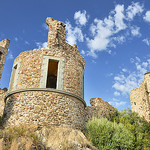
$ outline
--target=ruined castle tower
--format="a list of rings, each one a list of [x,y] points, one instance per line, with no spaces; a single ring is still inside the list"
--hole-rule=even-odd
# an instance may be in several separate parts
[[[84,125],[84,109],[86,105],[84,98],[84,58],[80,54],[78,50],[76,45],[72,46],[65,42],[65,26],[62,22],[55,20],[51,18],[47,18],[46,21],[49,27],[48,40],[47,48],[36,49],[28,51],[22,52],[15,60],[13,65],[11,78],[7,95],[5,97],[5,107],[3,116],[4,120],[4,125],[16,125],[25,123],[28,124],[33,124],[41,126],[57,125],[64,125],[76,128],[82,129]]]
[[[6,56],[7,54],[8,48],[10,41],[9,39],[6,39],[0,42],[0,78],[1,80],[1,76],[2,74],[3,68],[5,61]]]
[[[149,123],[150,121],[150,72],[146,73],[145,73],[144,77],[144,81],[141,83],[140,87],[137,88],[132,90],[131,93],[130,97],[131,105],[131,109],[139,114],[139,116],[144,117]]]

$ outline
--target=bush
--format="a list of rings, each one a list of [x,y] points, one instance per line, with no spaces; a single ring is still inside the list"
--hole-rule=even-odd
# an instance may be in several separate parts
[[[122,124],[116,124],[118,123],[108,121],[108,119],[104,118],[99,119],[95,118],[92,119],[92,120],[87,123],[87,137],[98,149],[103,150],[115,150],[115,149],[119,150],[123,150],[130,149],[132,145],[132,140],[133,138],[132,133],[125,128],[124,128]]]
[[[110,121],[114,122],[114,121],[118,123],[122,123],[124,127],[132,133],[133,137],[133,141],[132,145],[131,150],[134,149],[146,149],[150,148],[150,142],[149,144],[150,138],[150,124],[143,118],[139,117],[137,113],[134,112],[132,113],[131,109],[127,108],[127,109],[120,111],[117,112],[111,116]]]

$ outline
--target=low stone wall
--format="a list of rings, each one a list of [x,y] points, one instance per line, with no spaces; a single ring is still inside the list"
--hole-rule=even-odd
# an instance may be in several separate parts
[[[0,116],[4,115],[3,114],[4,106],[5,105],[4,102],[4,98],[7,90],[3,89],[0,89]]]
[[[22,92],[14,94],[13,94],[7,98],[6,102],[6,106],[4,112],[4,120],[3,124],[12,125],[16,125],[24,123],[27,124],[34,124],[40,126],[52,126],[50,125],[59,126],[67,126],[78,129],[82,129],[84,128],[85,116],[85,105],[78,99],[74,97],[64,94],[52,92],[44,91],[25,91],[27,92]]]

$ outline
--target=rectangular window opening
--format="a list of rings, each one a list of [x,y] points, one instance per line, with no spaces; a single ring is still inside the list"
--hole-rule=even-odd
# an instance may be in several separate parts
[[[46,88],[52,88],[56,89],[57,87],[57,79],[58,65],[58,61],[54,60],[49,60],[48,64],[48,68],[47,79]]]

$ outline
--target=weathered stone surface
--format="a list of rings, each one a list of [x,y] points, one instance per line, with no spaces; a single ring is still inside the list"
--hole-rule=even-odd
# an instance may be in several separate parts
[[[70,150],[97,150],[86,138],[83,133],[79,130],[75,130],[70,128],[59,127],[55,127],[47,128],[45,127],[41,129],[42,130],[36,132],[39,138],[42,139],[42,143],[44,144],[46,148],[48,148],[52,150],[65,150],[63,149]]]
[[[50,125],[61,126],[66,125],[74,128],[83,129],[85,120],[84,118],[85,114],[84,107],[85,107],[83,103],[77,99],[63,94],[51,92],[41,91],[26,91],[28,92],[23,92],[14,94],[8,98],[7,99],[6,106],[4,112],[5,117],[4,119],[5,124],[10,125],[18,125],[23,123],[30,124],[35,124],[39,126],[52,126]]]
[[[103,100],[101,99],[103,98],[91,98],[90,101],[91,106],[88,106],[85,108],[86,112],[86,122],[90,119],[92,119],[92,117],[96,117],[100,118],[103,117],[109,117],[111,113],[112,115],[117,109],[115,108],[107,102]]]
[[[131,93],[130,97],[131,105],[131,109],[139,114],[139,116],[144,117],[149,123],[150,121],[150,72],[146,73],[144,77],[144,81],[141,83],[140,87],[137,88],[132,90]]]
[[[75,44],[72,46],[65,42],[65,25],[59,21],[49,18],[48,17],[46,21],[49,27],[48,40],[48,44],[47,48],[37,49],[32,50],[23,52],[16,58],[14,62],[13,67],[9,89],[6,95],[5,100],[5,106],[3,116],[3,126],[14,126],[25,123],[29,125],[33,124],[40,127],[47,126],[65,126],[70,127],[76,129],[84,130],[86,122],[94,116],[97,117],[106,116],[113,112],[115,108],[114,108],[106,102],[99,98],[91,99],[91,107],[86,107],[86,104],[83,99],[84,97],[84,64],[85,66],[84,58],[80,54]],[[57,78],[57,85],[55,91],[54,89],[46,88],[47,76],[49,60],[54,60],[58,63]],[[1,92],[2,100],[4,96],[3,96]],[[4,105],[2,106],[1,108],[2,110]]]
[[[4,98],[7,90],[3,89],[0,89],[0,116],[2,116],[4,108],[5,103],[4,102]]]
[[[10,41],[9,39],[6,39],[0,42],[0,78],[1,80],[1,76],[2,74],[3,68],[5,61],[6,56],[7,54],[8,48]]]

